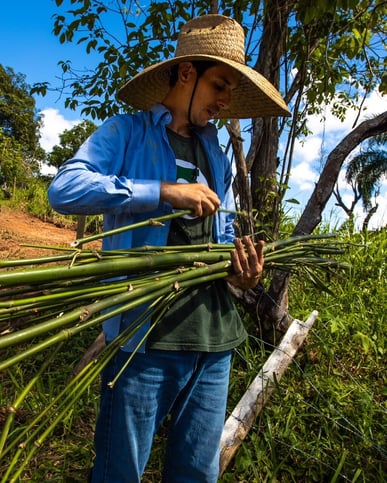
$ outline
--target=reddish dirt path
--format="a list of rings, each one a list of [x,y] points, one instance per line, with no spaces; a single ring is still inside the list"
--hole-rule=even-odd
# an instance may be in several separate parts
[[[0,206],[0,259],[21,259],[48,255],[54,253],[48,249],[24,247],[23,244],[29,244],[45,246],[50,246],[69,247],[71,242],[75,239],[75,227],[72,229],[58,227],[51,223],[45,222],[26,213],[20,210],[16,210],[5,206]],[[99,248],[99,242],[88,245],[95,248]]]

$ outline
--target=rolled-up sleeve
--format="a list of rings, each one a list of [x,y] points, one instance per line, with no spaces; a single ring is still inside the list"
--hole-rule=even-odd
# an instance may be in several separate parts
[[[160,194],[160,180],[143,177],[136,179],[136,163],[145,165],[142,152],[138,151],[128,159],[128,146],[131,134],[130,125],[125,125],[120,118],[110,120],[103,125],[83,144],[74,157],[66,162],[59,170],[48,190],[48,195],[51,206],[60,213],[69,214],[115,214],[125,212],[130,214],[155,210],[159,206]]]
[[[69,214],[89,214],[120,213],[124,212],[133,213],[153,210],[158,207],[160,196],[160,180],[138,180],[106,175],[89,171],[81,163],[67,164],[57,175],[49,187],[48,196],[51,206],[60,213]]]

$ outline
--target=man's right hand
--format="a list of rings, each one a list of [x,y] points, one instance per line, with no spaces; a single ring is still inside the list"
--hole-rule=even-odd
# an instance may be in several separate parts
[[[220,201],[216,193],[209,188],[205,184],[199,183],[177,183],[161,182],[160,201],[168,202],[176,209],[188,209],[192,210],[194,216],[204,217],[215,214],[220,205]]]

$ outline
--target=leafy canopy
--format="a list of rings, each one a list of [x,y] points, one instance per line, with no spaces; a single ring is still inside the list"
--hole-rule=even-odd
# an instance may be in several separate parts
[[[115,97],[116,91],[123,83],[145,67],[173,55],[177,34],[182,24],[191,17],[212,12],[213,3],[208,1],[153,1],[144,5],[127,0],[117,0],[113,2],[102,2],[98,0],[55,0],[60,12],[54,15],[54,33],[61,43],[72,42],[84,47],[86,54],[92,54],[92,65],[88,71],[80,71],[69,61],[60,61],[64,85],[58,88],[71,92],[64,103],[73,110],[82,104],[84,114],[101,119],[131,108],[120,105]],[[288,22],[282,26],[286,31],[286,44],[281,66],[282,90],[289,103],[301,88],[309,113],[320,112],[322,103],[336,100],[332,106],[336,114],[342,118],[347,107],[355,103],[359,95],[366,94],[378,86],[381,92],[387,92],[387,81],[385,51],[385,33],[387,26],[386,4],[380,0],[315,0],[282,0],[278,8],[286,8],[288,12]],[[218,12],[235,18],[243,24],[246,30],[247,60],[253,67],[258,57],[263,33],[263,16],[271,0],[259,2],[242,0],[238,1],[224,0],[218,4]],[[50,86],[44,82],[34,86],[33,91],[44,94]],[[301,73],[302,82],[294,83],[294,72]],[[280,46],[272,45],[273,51]]]
[[[3,67],[0,63],[0,127],[3,133],[12,137],[21,144],[24,154],[31,157],[36,157],[40,160],[43,153],[39,148],[39,132],[41,120],[35,109],[35,101],[30,92],[30,87],[25,81],[25,75],[21,74],[16,74],[12,68],[8,67]]]
[[[41,122],[40,116],[36,114],[34,98],[30,95],[30,87],[26,84],[24,75],[15,73],[12,68],[4,67],[0,63],[0,183],[10,186],[16,185],[25,186],[28,178],[39,173],[39,163],[44,160],[44,150],[40,147],[39,140],[40,136],[39,131]]]

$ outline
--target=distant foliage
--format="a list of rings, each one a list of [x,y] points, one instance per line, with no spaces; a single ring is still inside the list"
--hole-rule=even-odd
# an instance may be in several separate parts
[[[13,69],[9,67],[5,67],[0,64],[0,129],[4,135],[10,136],[19,143],[23,154],[27,159],[38,161],[44,159],[44,152],[39,143],[39,132],[41,120],[40,115],[36,113],[36,108],[35,101],[30,92],[30,87],[25,81],[25,75],[21,74],[16,74]]]
[[[35,100],[30,93],[30,88],[25,82],[25,76],[14,72],[12,68],[0,66],[0,185],[10,193],[17,187],[23,188],[27,186],[31,178],[39,174],[40,163],[44,160],[45,154],[39,143],[40,116],[36,114]]]
[[[49,165],[58,168],[67,160],[74,156],[76,152],[81,145],[98,127],[92,122],[88,120],[85,120],[59,135],[60,141],[59,145],[55,145],[47,156],[47,161]]]

